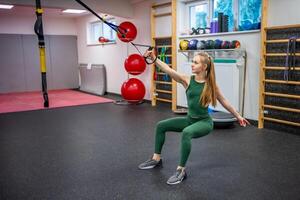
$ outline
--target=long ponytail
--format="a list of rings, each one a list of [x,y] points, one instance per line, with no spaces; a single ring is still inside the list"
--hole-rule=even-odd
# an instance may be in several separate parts
[[[203,63],[207,65],[206,74],[206,82],[204,88],[200,97],[200,102],[202,106],[207,107],[211,104],[215,107],[217,103],[216,90],[216,82],[214,64],[212,58],[206,53],[200,53],[196,55],[203,57],[204,59],[205,60],[201,59]]]

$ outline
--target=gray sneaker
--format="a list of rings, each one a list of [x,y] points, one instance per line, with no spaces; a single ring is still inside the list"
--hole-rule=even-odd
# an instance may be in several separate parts
[[[170,177],[167,182],[167,184],[172,185],[178,184],[182,182],[187,176],[187,174],[185,170],[179,169],[177,170],[176,170],[175,174]]]
[[[157,161],[153,159],[150,159],[142,163],[138,166],[139,169],[143,169],[143,170],[147,169],[151,169],[155,167],[161,166],[162,164],[162,159],[161,159],[158,161]]]

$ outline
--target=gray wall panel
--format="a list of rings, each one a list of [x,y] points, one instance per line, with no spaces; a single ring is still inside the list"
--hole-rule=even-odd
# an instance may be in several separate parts
[[[27,91],[37,91],[41,89],[41,75],[40,71],[39,52],[38,45],[36,36],[30,35],[22,35],[23,46],[24,54],[25,77],[26,92]]]
[[[50,42],[50,49],[51,61],[53,77],[53,81],[54,87],[58,89],[71,88],[78,88],[79,86],[78,70],[77,47],[77,36],[49,36]]]
[[[41,91],[41,83],[40,62],[37,37],[34,35],[24,35],[4,34],[0,34],[0,92],[2,93],[28,91]],[[77,36],[45,36],[46,53],[47,81],[48,89],[54,89],[77,88],[79,84],[78,77],[78,71],[77,40]]]
[[[25,91],[25,83],[24,85],[25,79],[24,66],[23,64],[24,60],[22,46],[22,41],[20,35],[5,34],[0,34],[0,93],[15,92]]]

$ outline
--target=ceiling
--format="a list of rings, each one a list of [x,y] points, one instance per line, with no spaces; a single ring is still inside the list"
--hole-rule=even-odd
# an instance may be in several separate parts
[[[87,5],[93,10],[98,13],[106,13],[117,16],[131,18],[133,15],[133,11],[132,4],[138,3],[146,0],[80,0],[83,2]],[[59,10],[68,8],[71,9],[84,9],[81,5],[74,0],[41,0],[42,7],[45,8],[51,8],[49,13],[53,14]],[[15,5],[35,7],[35,0],[0,0],[0,3],[7,4],[11,4]],[[21,9],[23,11],[27,10],[25,9],[27,8],[15,8],[17,9]],[[73,17],[72,16],[72,15],[68,15],[69,16]]]

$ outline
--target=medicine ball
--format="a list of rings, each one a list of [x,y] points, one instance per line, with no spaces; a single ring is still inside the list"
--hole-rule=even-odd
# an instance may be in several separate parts
[[[237,40],[233,40],[232,42],[231,40],[230,47],[231,48],[240,48],[241,45],[239,41]]]
[[[221,45],[221,49],[228,49],[230,46],[230,42],[228,41],[223,41]]]
[[[206,40],[200,40],[202,41],[198,41],[197,46],[197,48],[198,50],[205,49],[206,42],[204,41]]]
[[[206,42],[205,49],[213,49],[214,47],[214,41],[212,40],[207,40]]]
[[[188,45],[188,49],[191,50],[196,50],[197,49],[197,45],[198,41],[197,39],[193,39],[189,41]]]
[[[221,49],[222,41],[223,40],[216,39],[214,42],[214,48],[217,49]]]
[[[188,46],[189,42],[188,40],[181,40],[179,44],[180,51],[181,50],[188,50]]]

